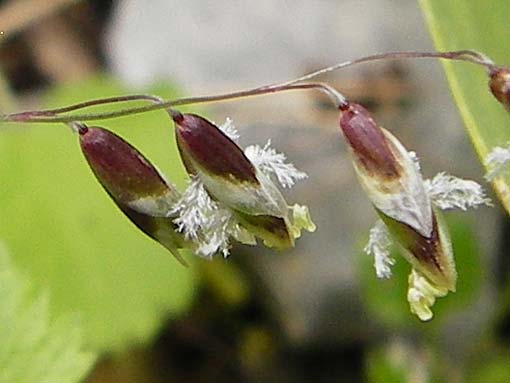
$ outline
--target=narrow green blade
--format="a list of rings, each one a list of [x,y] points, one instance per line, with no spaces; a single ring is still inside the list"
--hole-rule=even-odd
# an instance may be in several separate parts
[[[484,0],[419,0],[436,48],[440,51],[464,49],[475,49],[487,55],[501,65],[510,64],[510,50],[507,45],[510,40],[510,24],[507,19],[510,14],[510,2],[506,0],[495,0],[488,2]],[[504,145],[510,141],[510,116],[489,92],[487,75],[485,71],[466,63],[444,62],[443,63],[450,87],[470,138],[479,157],[482,162],[493,147]],[[510,177],[499,177],[493,182],[493,186],[505,209],[510,213]]]

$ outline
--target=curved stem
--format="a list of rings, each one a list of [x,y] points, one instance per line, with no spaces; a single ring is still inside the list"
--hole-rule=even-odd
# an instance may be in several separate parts
[[[9,114],[1,117],[1,119],[6,121],[29,122],[36,121],[40,117],[46,117],[50,118],[62,113],[65,113],[89,107],[120,102],[137,101],[145,100],[146,101],[151,101],[154,103],[161,103],[165,100],[157,96],[142,94],[138,94],[134,95],[118,96],[105,98],[101,98],[78,103],[63,107],[50,109],[27,111]]]
[[[337,107],[344,107],[347,103],[346,98],[335,89],[328,85],[323,83],[303,83],[301,84],[275,85],[260,87],[242,91],[223,94],[212,96],[192,97],[166,101],[159,101],[150,105],[130,108],[111,112],[70,115],[58,115],[40,114],[44,111],[25,112],[3,116],[3,121],[30,122],[61,122],[66,123],[76,121],[85,121],[115,118],[119,117],[175,107],[185,105],[215,102],[239,98],[299,89],[318,89],[325,93],[330,97]],[[59,109],[75,110],[86,106],[95,105],[117,99],[121,97],[113,97],[115,98],[99,99],[84,103],[61,108]]]
[[[96,99],[75,104],[69,106],[52,109],[39,110],[39,114],[50,115],[64,113],[93,106],[104,104],[133,101],[138,101],[142,100],[155,102],[156,103],[160,103],[164,101],[163,99],[157,96],[142,94],[138,94],[134,95],[118,96],[113,97]]]
[[[362,63],[391,59],[404,59],[433,58],[467,62],[484,67],[489,73],[500,68],[484,55],[471,49],[445,52],[409,51],[390,52],[371,55],[335,64],[282,83],[277,83],[235,92],[211,96],[192,97],[166,101],[154,96],[146,95],[136,95],[105,98],[88,101],[60,108],[18,113],[0,116],[0,121],[33,122],[65,122],[95,120],[113,118],[184,105],[223,101],[258,95],[267,94],[296,89],[304,89],[317,88],[328,94],[338,108],[344,106],[348,103],[344,96],[327,84],[319,83],[302,83],[323,74]],[[127,108],[122,110],[110,112],[63,116],[59,114],[97,105],[135,100],[149,100],[155,103],[145,106]]]
[[[308,80],[323,74],[348,67],[363,63],[391,59],[407,59],[432,58],[468,62],[485,67],[489,71],[498,68],[491,59],[476,51],[470,50],[459,50],[457,51],[439,52],[417,51],[400,51],[383,53],[366,56],[356,59],[335,64],[331,66],[320,69],[281,84],[279,85],[288,85]]]

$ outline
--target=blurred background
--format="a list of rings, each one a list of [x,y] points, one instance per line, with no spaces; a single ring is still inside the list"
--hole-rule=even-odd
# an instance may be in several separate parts
[[[70,130],[56,124],[6,125],[0,134],[0,238],[13,265],[29,280],[33,290],[49,292],[49,319],[76,313],[83,349],[97,354],[96,362],[83,372],[86,383],[137,382],[506,382],[510,381],[510,324],[508,294],[508,221],[500,207],[448,214],[459,276],[457,292],[437,301],[434,320],[423,324],[409,312],[406,297],[408,264],[399,257],[392,280],[377,280],[371,259],[362,250],[376,216],[356,180],[337,126],[338,114],[319,93],[301,91],[207,105],[191,109],[219,123],[231,117],[242,135],[241,144],[263,144],[268,140],[310,177],[285,193],[287,200],[309,205],[318,230],[313,234],[304,234],[293,251],[279,253],[264,248],[234,247],[231,257],[210,262],[187,255],[193,266],[183,269],[167,252],[134,228],[116,208],[93,177]],[[146,92],[165,97],[206,95],[286,80],[339,61],[384,51],[433,49],[418,5],[406,0],[341,1],[333,0],[186,1],[166,0],[13,0],[0,2],[0,108],[2,112],[60,106],[97,97]],[[395,133],[408,148],[417,152],[426,178],[442,171],[482,182],[482,170],[466,136],[437,61],[385,61],[335,72],[321,78],[370,110],[380,124]],[[162,111],[97,123],[119,133],[146,154],[180,188],[187,182],[173,142],[172,124]]]

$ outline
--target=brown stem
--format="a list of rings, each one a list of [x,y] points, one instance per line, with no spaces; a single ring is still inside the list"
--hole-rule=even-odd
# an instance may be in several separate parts
[[[63,111],[74,110],[90,106],[121,101],[130,101],[134,100],[133,96],[125,96],[93,100],[86,102],[57,109],[38,111],[31,111],[18,113],[2,116],[2,120],[13,122],[62,122],[67,123],[75,121],[85,121],[114,118],[157,110],[168,109],[178,106],[193,104],[216,102],[233,99],[298,89],[318,89],[325,93],[330,97],[337,107],[341,107],[347,104],[345,97],[329,85],[321,83],[303,83],[301,84],[279,85],[266,86],[242,91],[210,96],[183,98],[175,100],[165,101],[157,101],[150,96],[142,95],[143,99],[149,99],[156,102],[153,104],[144,106],[129,108],[117,111],[100,113],[94,113],[78,115],[57,115],[55,111]],[[136,99],[142,99],[139,94]]]
[[[490,73],[500,68],[492,62],[489,58],[478,52],[470,50],[458,50],[460,51],[440,52],[412,51],[390,52],[372,55],[353,60],[343,62],[312,72],[300,77],[281,83],[272,84],[246,90],[210,96],[194,97],[165,101],[153,96],[141,95],[123,96],[93,100],[61,108],[38,111],[24,112],[0,116],[0,121],[33,122],[67,122],[106,119],[141,113],[184,105],[223,101],[296,89],[318,89],[328,94],[338,108],[343,108],[347,103],[346,98],[329,85],[321,83],[303,83],[306,81],[325,73],[363,63],[382,60],[393,59],[433,58],[467,62],[484,67]],[[112,112],[71,115],[63,116],[58,114],[102,104],[134,100],[149,100],[156,103],[146,106],[134,107]]]

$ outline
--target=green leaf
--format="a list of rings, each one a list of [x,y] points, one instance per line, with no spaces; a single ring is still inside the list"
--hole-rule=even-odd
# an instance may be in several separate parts
[[[179,314],[188,308],[192,299],[196,281],[194,269],[182,267],[167,250],[140,232],[118,209],[96,180],[81,153],[77,136],[63,124],[4,124],[0,131],[0,177],[3,181],[0,190],[0,237],[8,246],[18,266],[29,272],[38,283],[49,288],[52,297],[51,306],[56,313],[74,311],[83,314],[86,344],[100,350],[118,350],[131,344],[150,340],[166,319]],[[112,129],[132,143],[165,173],[170,180],[182,186],[186,179],[174,142],[173,125],[164,111],[150,113],[101,122],[101,126]],[[52,91],[46,96],[51,106],[60,106],[97,97],[103,97],[131,93],[105,76]],[[159,92],[161,96],[167,97],[172,95],[167,86],[167,93]],[[112,110],[112,106],[97,108]]]
[[[510,2],[506,0],[494,0],[489,3],[485,0],[419,0],[436,48],[438,51],[465,49],[475,49],[487,55],[501,65],[510,64],[510,51],[507,44],[510,39],[510,24],[507,19],[510,14]],[[466,129],[477,153],[482,161],[493,147],[503,145],[510,141],[510,122],[509,115],[490,93],[487,85],[488,77],[484,70],[467,63],[458,63],[442,61],[451,90],[465,124]],[[505,209],[510,213],[510,178],[499,177],[492,184]]]
[[[95,357],[92,353],[83,350],[82,327],[75,315],[64,315],[54,319],[50,319],[48,294],[34,292],[32,285],[11,265],[4,250],[0,248],[0,382],[19,383],[69,383],[81,381],[93,365]]]

